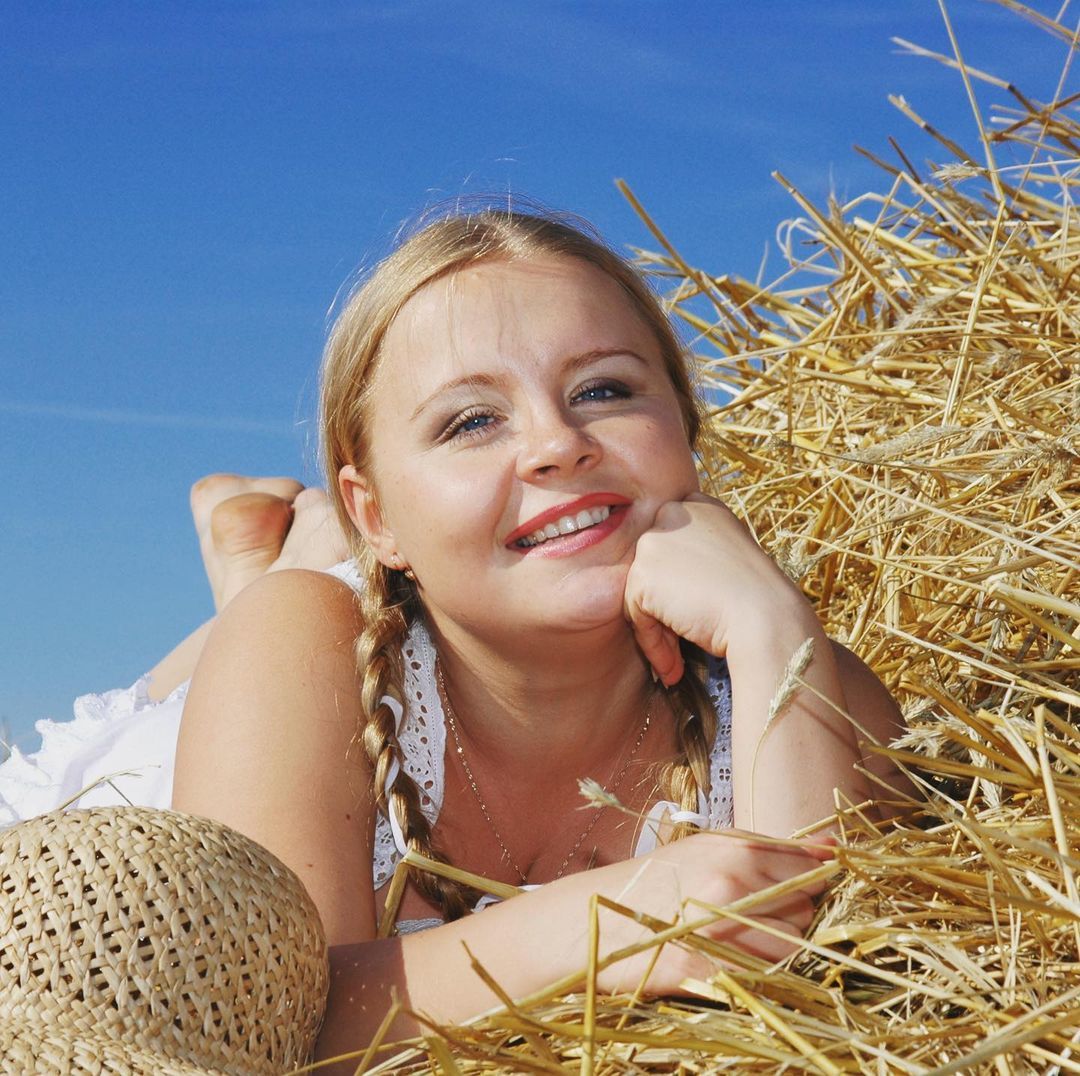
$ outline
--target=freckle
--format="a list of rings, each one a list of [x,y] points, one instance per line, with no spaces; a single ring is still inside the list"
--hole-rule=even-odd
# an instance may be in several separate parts
[[[346,821],[351,821],[351,815],[347,813],[346,812],[345,817]]]
[[[305,865],[309,868],[313,868],[314,864],[312,863],[308,863]]]

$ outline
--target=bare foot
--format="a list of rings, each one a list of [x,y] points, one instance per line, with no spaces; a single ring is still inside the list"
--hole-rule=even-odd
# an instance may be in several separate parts
[[[268,507],[268,503],[252,502],[253,516],[257,515],[269,529],[260,539],[254,519],[242,520],[243,513],[237,510],[226,514],[219,523],[228,550],[216,548],[212,518],[216,509],[229,499],[247,494],[261,494],[290,505],[304,487],[294,479],[282,477],[256,478],[224,473],[205,476],[192,486],[190,497],[191,508],[205,569],[218,611],[239,589],[227,580],[231,550],[235,548],[242,560],[249,560],[254,547],[273,545],[273,554],[268,559],[265,550],[254,557],[263,566],[254,574],[262,574],[280,552],[291,517],[286,518],[282,526],[280,511]]]
[[[326,569],[349,556],[348,544],[324,492],[285,478],[250,479],[234,475],[211,475],[192,488],[192,511],[218,611],[245,586],[263,573],[286,568]],[[151,671],[148,691],[151,699],[162,699],[191,676],[213,621],[199,628],[161,660]]]
[[[214,555],[212,560],[220,589],[214,589],[215,604],[219,611],[246,586],[269,570],[282,551],[293,519],[293,508],[287,500],[267,493],[251,492],[238,494],[219,503],[212,512],[210,526]]]
[[[302,490],[293,501],[293,521],[279,555],[268,570],[273,571],[287,568],[326,569],[349,557],[349,546],[332,506],[324,490],[314,487],[309,487]]]
[[[291,504],[280,497],[260,492],[241,493],[219,503],[212,512],[210,530],[213,541],[215,570],[221,581],[220,609],[247,585],[266,572],[290,568],[325,569],[348,557],[348,546],[325,492],[316,488],[305,488],[298,493]]]

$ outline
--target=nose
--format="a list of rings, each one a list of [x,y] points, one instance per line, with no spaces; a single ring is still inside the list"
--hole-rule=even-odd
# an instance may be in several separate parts
[[[518,457],[518,474],[521,479],[533,481],[572,474],[593,468],[601,459],[603,454],[600,444],[572,414],[567,414],[559,407],[553,406],[529,415],[528,426],[523,432],[521,448]]]

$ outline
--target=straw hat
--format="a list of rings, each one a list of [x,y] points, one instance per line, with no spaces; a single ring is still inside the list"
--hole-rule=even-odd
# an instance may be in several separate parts
[[[328,982],[327,950],[317,910],[296,876],[266,850],[220,823],[177,813],[130,806],[48,813],[0,833],[0,1072],[179,1074],[213,1071],[277,1074],[307,1062],[324,1013]]]
[[[226,1076],[225,1070],[192,1065],[121,1041],[104,1034],[91,1031],[75,1034],[70,1029],[48,1026],[26,1021],[0,1021],[0,1071],[7,1076],[24,1076],[31,1073],[41,1076],[59,1076],[108,1074],[112,1076]]]

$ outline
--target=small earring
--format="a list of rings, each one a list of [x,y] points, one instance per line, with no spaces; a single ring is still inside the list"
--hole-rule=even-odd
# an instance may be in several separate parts
[[[396,552],[392,554],[392,561],[394,570],[401,571],[405,578],[414,583],[416,578],[412,569],[408,566],[400,555]]]

